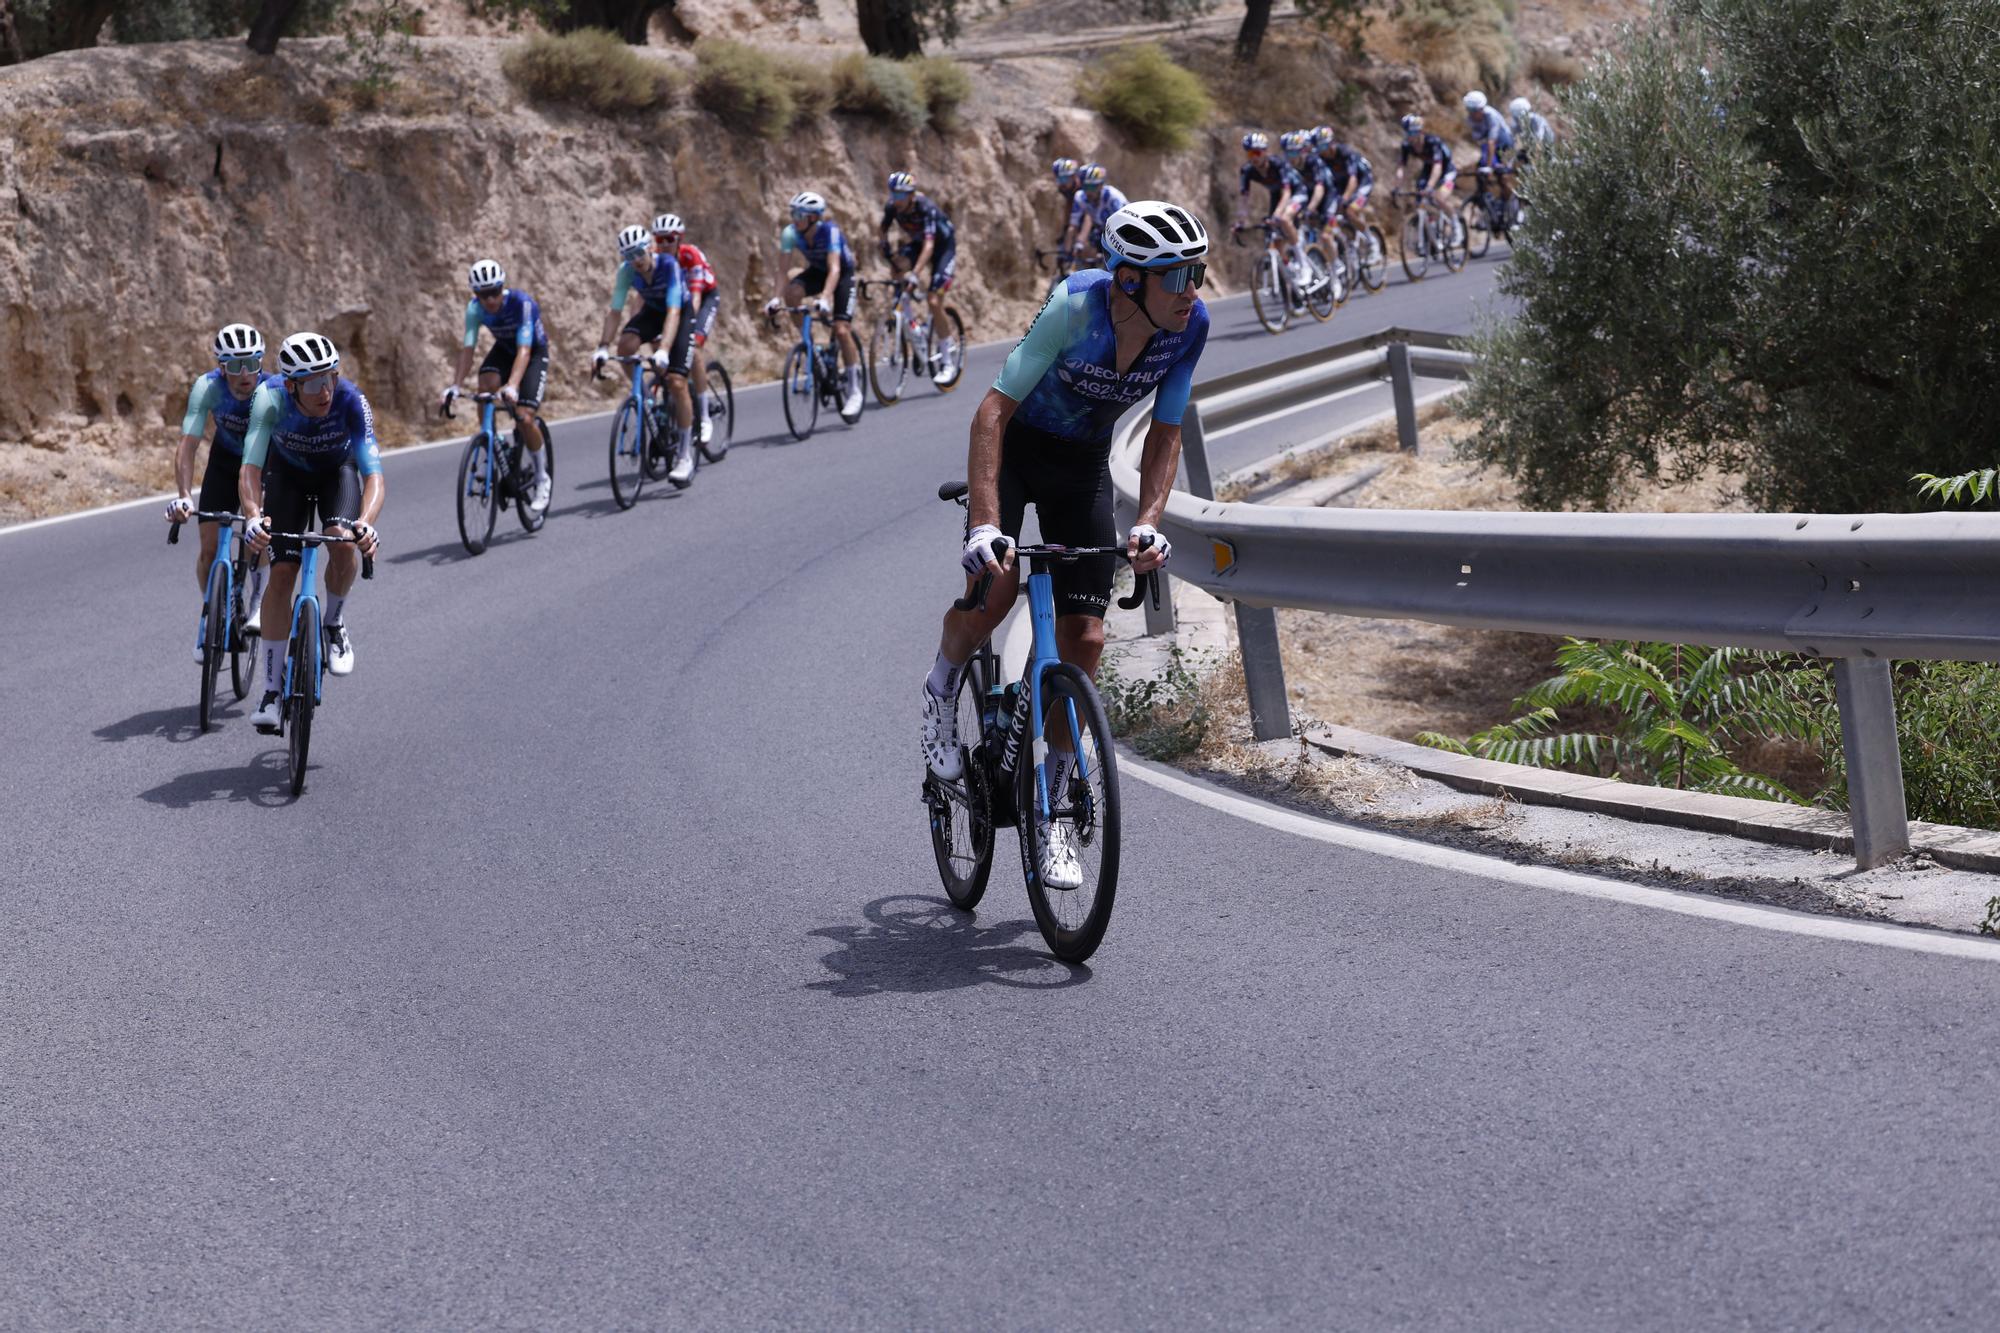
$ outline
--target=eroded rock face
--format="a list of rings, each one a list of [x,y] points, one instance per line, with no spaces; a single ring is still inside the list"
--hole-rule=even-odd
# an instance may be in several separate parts
[[[250,321],[272,342],[306,327],[328,334],[375,405],[386,442],[451,432],[431,411],[461,333],[467,264],[490,255],[543,304],[556,346],[549,410],[559,416],[614,388],[587,380],[615,268],[615,231],[669,209],[683,214],[725,283],[717,347],[743,380],[770,377],[787,342],[752,316],[772,289],[784,202],[803,187],[826,194],[838,219],[861,238],[863,272],[885,270],[873,250],[887,172],[910,168],[951,211],[961,234],[955,303],[975,341],[1015,336],[1032,316],[1041,295],[1030,252],[1054,231],[1046,162],[1058,153],[1100,157],[1127,191],[1217,203],[1219,139],[1171,159],[1119,151],[1095,117],[1068,109],[1077,66],[1057,59],[970,67],[978,87],[955,134],[906,136],[869,121],[835,115],[776,144],[728,134],[712,116],[687,108],[621,121],[526,101],[502,77],[503,39],[426,38],[398,86],[371,110],[354,105],[334,39],[288,42],[269,60],[230,42],[103,48],[54,57],[8,71],[0,88],[0,520],[97,502],[165,484],[189,381],[211,365],[209,341],[223,322]]]

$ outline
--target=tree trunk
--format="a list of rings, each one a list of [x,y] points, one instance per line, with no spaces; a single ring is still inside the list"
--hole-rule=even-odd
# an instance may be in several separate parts
[[[1255,61],[1260,51],[1266,32],[1272,7],[1272,0],[1248,0],[1245,15],[1239,28],[1235,48],[1235,59],[1240,63],[1248,64]]]
[[[269,56],[274,54],[279,40],[302,0],[262,0],[258,13],[251,26],[247,41],[248,46],[258,54]]]
[[[922,55],[923,33],[914,13],[912,0],[857,0],[857,15],[859,34],[869,55],[901,59]]]
[[[22,63],[25,59],[15,24],[10,0],[0,0],[0,65]]]
[[[49,23],[49,52],[88,48],[96,45],[101,32],[117,7],[118,0],[81,0],[69,6],[58,6]]]
[[[561,18],[552,25],[564,32],[587,28],[599,28],[615,32],[630,45],[646,45],[648,27],[654,12],[673,9],[673,0],[572,0]]]

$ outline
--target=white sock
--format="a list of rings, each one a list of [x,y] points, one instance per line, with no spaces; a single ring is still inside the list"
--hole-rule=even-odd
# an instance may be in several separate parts
[[[926,687],[934,696],[944,699],[955,697],[965,663],[952,663],[940,648],[926,682]]]
[[[266,585],[268,581],[269,567],[267,563],[260,561],[251,568],[247,582],[247,607],[253,610],[260,607]]]
[[[284,644],[264,639],[261,643],[263,655],[263,673],[264,687],[267,692],[275,693],[280,689]]]
[[[336,594],[329,591],[326,597],[323,622],[327,626],[337,626],[343,623],[342,616],[344,608],[345,594]]]
[[[545,474],[545,462],[544,449],[538,449],[527,450],[527,457],[532,477],[538,480]]]

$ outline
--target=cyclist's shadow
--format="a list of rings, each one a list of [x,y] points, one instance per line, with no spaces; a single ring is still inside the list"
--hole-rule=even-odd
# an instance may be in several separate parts
[[[840,946],[820,960],[833,977],[807,986],[846,998],[888,993],[927,993],[986,984],[1035,989],[1068,987],[1090,979],[1087,966],[1066,964],[1047,954],[1033,920],[1023,919],[982,926],[972,915],[956,910],[944,898],[902,893],[874,900],[863,909],[868,924],[829,926],[808,933],[832,940]]]
[[[277,807],[291,804],[288,755],[279,747],[259,754],[248,763],[238,763],[227,767],[186,773],[139,794],[141,800],[175,809],[186,809],[213,802],[244,802],[263,807]]]

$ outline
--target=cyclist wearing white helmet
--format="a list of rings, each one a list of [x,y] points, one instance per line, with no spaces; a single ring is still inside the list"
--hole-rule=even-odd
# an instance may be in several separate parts
[[[779,293],[765,305],[766,317],[773,316],[783,306],[800,306],[808,295],[818,298],[816,305],[829,315],[843,371],[841,417],[851,422],[863,408],[863,381],[858,345],[852,330],[856,296],[854,255],[844,231],[828,217],[826,201],[818,194],[807,190],[790,200],[790,222],[781,230],[780,246],[782,254],[798,253],[804,266],[787,274]],[[794,316],[794,324],[802,324],[802,318]],[[832,295],[830,307],[824,294]]]
[[[654,365],[663,376],[672,373],[672,349],[685,313],[687,294],[676,257],[654,251],[650,232],[644,227],[633,225],[621,229],[616,240],[621,261],[593,362],[593,374],[609,360],[611,339],[631,295],[636,291],[642,302],[640,310],[618,331],[616,349],[619,356],[635,356],[642,344],[651,347]],[[692,447],[685,438],[678,444],[667,477],[677,488],[690,485],[695,467]],[[693,417],[684,378],[668,379],[668,391],[677,421],[685,429]]]
[[[673,257],[679,266],[686,295],[681,323],[670,351],[669,375],[680,380],[678,385],[670,378],[670,391],[675,397],[677,411],[688,384],[692,383],[694,399],[704,404],[696,430],[700,444],[711,443],[714,423],[706,408],[708,386],[704,351],[720,307],[719,285],[713,268],[700,248],[685,241],[685,224],[677,214],[667,213],[655,217],[651,226],[654,252]]]
[[[1501,113],[1489,104],[1484,92],[1475,90],[1466,94],[1464,100],[1468,133],[1480,151],[1478,170],[1481,175],[1496,178],[1501,198],[1512,198],[1511,171],[1503,155],[1514,151],[1514,137]]]
[[[197,377],[190,388],[175,459],[177,497],[165,511],[168,522],[185,522],[195,512],[233,512],[239,509],[239,477],[253,394],[264,379],[265,342],[258,329],[238,322],[219,330],[211,347],[218,367]],[[196,579],[205,596],[207,575],[218,546],[219,520],[200,520]],[[253,566],[246,595],[245,631],[256,634],[260,623],[260,596],[268,565],[260,560]],[[211,417],[214,423],[213,438],[201,479],[198,501],[191,497],[194,456]],[[195,658],[202,657],[198,616]]]
[[[354,543],[326,547],[326,596],[322,611],[329,671],[337,677],[352,673],[356,657],[344,620],[344,607],[364,555],[372,556],[379,546],[375,526],[386,496],[371,407],[357,386],[339,374],[340,357],[332,342],[321,334],[303,331],[286,338],[279,351],[281,377],[261,385],[253,396],[240,480],[246,539],[256,551],[271,547],[273,566],[265,595],[264,618],[279,627],[287,624],[302,549],[297,540],[272,540],[272,531],[303,533],[317,524],[327,536],[353,535]],[[280,726],[279,683],[287,644],[283,637],[260,640],[265,693],[251,720],[260,732],[275,733]]]
[[[467,375],[482,326],[492,331],[495,343],[479,367],[478,390],[495,394],[517,407],[516,427],[532,476],[531,507],[538,512],[547,509],[552,484],[545,464],[541,427],[536,412],[545,394],[551,346],[537,301],[524,291],[506,286],[506,274],[497,261],[483,258],[469,267],[468,284],[472,294],[465,307],[463,341],[456,354],[453,378],[439,395],[446,407],[458,396]]]
[[[1102,235],[1109,268],[1074,272],[1051,295],[974,414],[969,444],[967,533],[961,556],[968,591],[981,574],[994,575],[984,607],[946,613],[940,646],[922,690],[922,750],[930,770],[949,781],[962,772],[955,703],[964,664],[1005,615],[1015,599],[1019,576],[1007,548],[1018,539],[1027,505],[1034,504],[1043,541],[1073,546],[1105,546],[1117,541],[1108,462],[1113,426],[1131,405],[1152,394],[1152,417],[1140,464],[1141,496],[1125,545],[1139,574],[1163,565],[1171,551],[1157,530],[1178,465],[1183,412],[1209,327],[1209,314],[1197,294],[1205,279],[1209,237],[1198,216],[1174,203],[1140,200],[1109,216]],[[1065,564],[1054,574],[1057,642],[1061,657],[1094,675],[1103,649],[1103,621],[1116,561],[1108,555]],[[1073,848],[1059,826],[1046,846],[1042,875],[1054,887],[1076,887],[1081,881]],[[1051,790],[1058,788],[1073,748],[1059,723],[1049,730]]]
[[[1078,187],[1073,195],[1068,224],[1058,250],[1069,254],[1078,265],[1094,264],[1102,259],[1101,234],[1105,221],[1114,213],[1127,206],[1126,195],[1108,183],[1108,172],[1100,163],[1091,162],[1081,166],[1077,173]]]
[[[911,173],[898,171],[888,178],[889,195],[881,223],[880,251],[898,275],[915,275],[929,265],[928,307],[932,329],[945,330],[945,296],[955,277],[955,229],[946,211],[918,189]],[[943,363],[941,349],[934,344],[931,369],[934,381],[949,383],[957,372]],[[891,228],[899,228],[905,237],[900,245],[892,245]]]
[[[1518,95],[1509,105],[1511,125],[1516,143],[1515,170],[1524,171],[1531,166],[1533,156],[1537,151],[1553,145],[1555,137],[1553,129],[1546,118],[1534,110],[1529,98]]]

